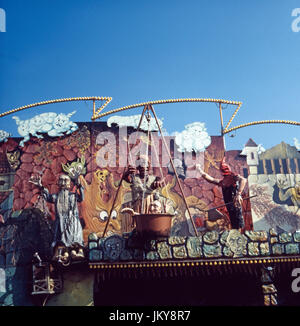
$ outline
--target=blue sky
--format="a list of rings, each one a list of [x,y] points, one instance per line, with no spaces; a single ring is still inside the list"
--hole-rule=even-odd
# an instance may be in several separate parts
[[[300,7],[300,2],[292,0],[254,0],[250,1],[234,0],[85,0],[0,0],[0,7],[6,11],[6,32],[0,33],[0,113],[27,104],[50,99],[85,96],[109,96],[113,98],[106,110],[146,101],[174,98],[219,98],[244,102],[231,127],[256,120],[279,119],[299,121],[300,93],[300,33],[292,32],[292,23],[298,17],[291,17],[293,9]],[[158,116],[164,119],[164,127],[170,133],[184,130],[184,125],[197,121],[205,122],[209,135],[217,135],[221,132],[218,109],[215,104],[202,103],[178,104],[153,106]],[[250,137],[268,149],[282,141],[292,144],[294,136],[300,139],[299,126],[281,125],[259,125],[237,130],[234,137],[225,136],[227,149],[241,149]],[[16,113],[22,119],[27,119],[37,114],[47,112],[71,112],[76,108],[77,112],[73,117],[73,121],[89,121],[92,114],[91,103],[79,102],[75,103],[49,105]],[[18,136],[13,119],[9,116],[0,119],[0,128]],[[234,108],[229,106],[224,112],[225,121],[229,120]],[[122,114],[129,115],[140,113],[142,109],[133,109]]]

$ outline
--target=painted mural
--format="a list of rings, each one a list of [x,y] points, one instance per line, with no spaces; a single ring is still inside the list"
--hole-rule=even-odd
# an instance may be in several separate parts
[[[128,161],[123,158],[129,153],[123,141],[127,132],[129,136],[135,131],[132,127],[118,127],[113,123],[108,126],[106,122],[96,122],[76,123],[76,129],[74,123],[69,121],[71,114],[65,116],[66,124],[74,129],[71,134],[68,128],[64,128],[65,134],[47,134],[45,130],[36,130],[37,134],[29,130],[27,135],[22,135],[25,139],[9,138],[0,144],[2,170],[1,177],[5,182],[1,195],[1,210],[4,220],[8,219],[9,213],[33,207],[38,208],[44,213],[45,217],[53,221],[55,217],[55,205],[44,201],[38,187],[28,181],[32,178],[40,177],[43,186],[49,190],[50,194],[58,193],[58,180],[61,173],[69,176],[71,180],[71,191],[75,192],[77,188],[75,183],[78,178],[84,189],[84,200],[78,203],[80,220],[83,227],[84,240],[86,244],[89,233],[95,232],[98,236],[102,235],[111,211],[111,215],[106,234],[130,232],[133,228],[132,218],[125,214],[120,214],[121,209],[127,206],[132,201],[130,184],[121,179]],[[174,213],[172,221],[172,235],[194,235],[190,213],[198,231],[209,230],[224,230],[230,228],[230,222],[220,187],[208,183],[196,172],[195,165],[201,162],[206,172],[215,177],[220,177],[219,165],[224,154],[224,144],[221,136],[208,136],[203,125],[193,124],[193,131],[199,135],[203,132],[206,144],[199,155],[191,148],[189,155],[185,155],[186,146],[178,135],[165,137],[170,150],[186,201],[185,203],[169,159],[164,154],[161,138],[154,131],[153,147],[155,144],[155,155],[151,156],[160,164],[151,166],[151,173],[160,177],[163,181],[163,185],[159,190],[161,196],[168,199]],[[248,176],[248,166],[245,157],[239,156],[240,151],[228,151],[225,158],[233,171],[243,176]],[[243,212],[245,220],[245,229],[252,229],[251,209],[249,200],[243,200]],[[244,197],[248,197],[248,187],[244,193]],[[138,150],[131,150],[131,154],[137,154]],[[143,135],[140,142],[145,142]],[[39,132],[44,132],[42,138]],[[19,121],[19,125],[26,123]],[[57,120],[58,115],[52,119]],[[111,135],[115,136],[110,140]],[[189,208],[188,213],[186,202]]]
[[[82,274],[70,272],[65,288],[66,292],[62,293],[62,276],[53,266],[66,269],[74,263],[100,260],[108,257],[114,261],[118,255],[126,260],[136,259],[142,251],[134,249],[131,254],[127,249],[122,253],[124,241],[139,242],[137,235],[137,223],[132,210],[135,205],[132,177],[128,179],[129,167],[136,161],[146,158],[148,173],[159,185],[153,198],[161,203],[171,217],[171,230],[168,234],[169,240],[156,239],[158,253],[146,254],[147,259],[154,260],[160,255],[169,259],[186,259],[188,254],[194,258],[203,253],[205,258],[257,256],[264,255],[298,254],[299,233],[287,234],[300,229],[300,153],[297,147],[282,143],[266,151],[250,138],[243,150],[225,151],[224,136],[209,136],[203,123],[198,122],[187,125],[183,132],[162,138],[153,127],[150,138],[146,131],[136,133],[136,118],[130,126],[122,124],[120,118],[102,122],[72,122],[69,115],[60,116],[59,121],[63,121],[60,132],[57,124],[36,129],[36,125],[29,127],[28,122],[15,120],[26,127],[20,139],[4,134],[0,147],[0,267],[6,270],[7,282],[13,282],[23,297],[17,297],[13,292],[0,298],[6,304],[16,304],[30,301],[19,273],[29,278],[28,262],[34,262],[33,294],[61,294],[47,303],[53,306],[65,301],[73,303],[71,293],[75,288],[80,290],[84,304],[92,304],[91,291],[93,277],[89,273],[80,287],[78,281]],[[239,208],[244,220],[243,226],[233,227],[230,205]],[[67,229],[71,238],[65,239],[59,233],[54,244],[57,221],[63,221],[62,230]],[[285,246],[274,242],[280,242],[282,231],[284,236],[293,238],[296,242]],[[225,194],[227,186],[237,191],[229,201]],[[41,273],[49,273],[51,282],[39,277]],[[43,120],[46,116],[40,115],[35,119],[29,119],[30,123]],[[226,237],[228,250],[217,244],[219,238],[224,246]],[[101,249],[98,238],[107,237]],[[267,233],[272,237],[272,250],[269,246]],[[79,241],[73,241],[74,235],[78,236]],[[199,236],[194,238],[196,228]],[[57,122],[58,115],[52,118]],[[182,247],[186,241],[186,250]],[[168,149],[163,148],[166,142]],[[171,251],[169,245],[174,247]]]
[[[255,197],[251,198],[252,213],[254,230],[267,230],[273,228],[280,232],[284,231],[289,232],[294,232],[300,229],[300,155],[296,147],[282,143],[260,154],[257,153],[257,146],[253,141],[247,147],[247,159],[250,169],[250,174],[248,179],[250,190],[250,194]]]

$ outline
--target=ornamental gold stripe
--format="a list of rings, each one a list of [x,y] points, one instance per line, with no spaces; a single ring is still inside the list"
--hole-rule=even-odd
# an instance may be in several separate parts
[[[135,263],[111,264],[90,264],[89,267],[91,269],[110,269],[135,268],[133,269],[142,268],[148,268],[159,267],[157,268],[166,267],[184,267],[207,266],[213,266],[228,265],[251,264],[263,264],[270,263],[293,262],[300,262],[300,257],[288,257],[284,258],[280,257],[280,258],[249,259],[223,260],[198,261],[190,262],[153,262],[141,263],[133,262]]]

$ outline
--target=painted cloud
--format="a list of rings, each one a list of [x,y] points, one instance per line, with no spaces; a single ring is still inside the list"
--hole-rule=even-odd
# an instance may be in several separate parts
[[[24,139],[20,142],[20,146],[23,147],[25,142],[30,139],[30,135],[34,136],[38,138],[44,138],[41,134],[46,133],[52,137],[63,136],[64,133],[69,134],[77,130],[78,128],[77,124],[71,121],[70,122],[70,117],[77,111],[74,111],[66,115],[67,114],[62,113],[58,114],[53,112],[44,113],[36,116],[30,119],[24,120],[19,119],[19,117],[15,116],[11,117],[16,120],[16,123],[18,127],[18,132]]]
[[[178,151],[183,152],[190,152],[194,151],[197,152],[201,152],[205,150],[211,143],[211,138],[206,130],[205,123],[201,122],[195,122],[185,126],[185,130],[181,132],[175,132],[174,134],[175,138],[175,142],[178,147]]]

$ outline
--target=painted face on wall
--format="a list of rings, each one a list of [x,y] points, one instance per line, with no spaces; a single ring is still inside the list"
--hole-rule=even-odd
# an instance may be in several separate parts
[[[65,115],[63,114],[59,114],[54,120],[54,124],[53,124],[55,129],[59,129],[65,126],[69,122],[69,118]]]
[[[112,235],[104,241],[103,246],[105,256],[106,256],[111,260],[117,260],[119,257],[121,253],[124,248],[124,239],[121,237],[117,235]]]
[[[83,155],[82,157],[75,162],[73,162],[70,164],[62,164],[62,168],[64,172],[65,172],[73,179],[74,179],[78,178],[81,174],[85,174],[86,172],[85,163],[85,159]]]
[[[121,233],[121,228],[122,216],[118,213],[123,203],[123,197],[125,192],[130,192],[130,187],[126,188],[125,186],[121,187],[118,195],[114,204],[114,208],[108,221],[108,217],[112,207],[117,189],[114,183],[113,177],[108,170],[104,169],[102,170],[97,170],[93,175],[90,185],[81,174],[80,181],[84,188],[84,199],[81,203],[81,213],[85,223],[85,227],[83,231],[84,240],[87,241],[88,236],[91,232],[95,232],[98,236],[102,236],[107,223],[108,222],[108,224],[106,235],[109,235],[113,233]]]
[[[43,118],[44,117],[42,117],[39,115],[31,119],[32,124],[37,128],[37,129],[42,127],[45,122]]]
[[[59,178],[58,182],[58,186],[63,190],[68,189],[66,190],[70,189],[71,183],[71,178],[66,175],[61,175]]]
[[[232,257],[239,257],[243,256],[243,254],[246,248],[247,242],[246,237],[237,230],[233,229],[234,230],[230,230],[227,239],[226,244],[230,249],[233,252],[234,256]]]

